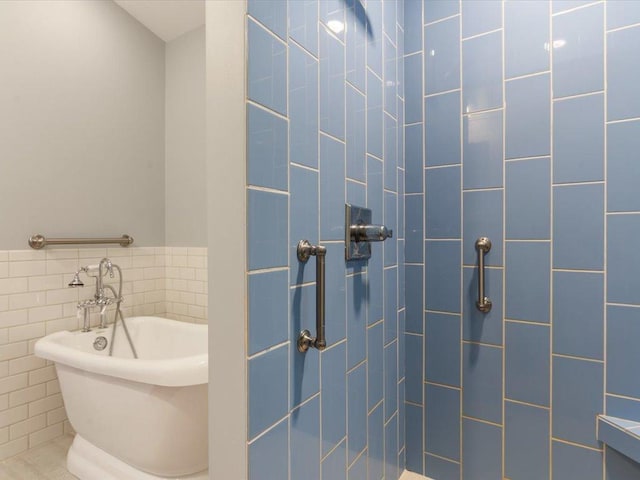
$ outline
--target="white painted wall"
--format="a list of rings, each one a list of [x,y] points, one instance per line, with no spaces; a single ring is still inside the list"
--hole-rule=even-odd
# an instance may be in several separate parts
[[[166,44],[166,93],[165,97],[166,129],[165,143],[166,173],[166,246],[206,247],[207,239],[206,225],[205,132],[206,111],[205,100],[205,28],[201,27]]]
[[[78,1],[26,1],[2,0],[0,4],[0,173],[0,250],[26,248],[27,237],[35,232],[50,236],[97,236],[131,234],[139,245],[165,245],[164,191],[165,187],[164,148],[165,44],[110,0]]]

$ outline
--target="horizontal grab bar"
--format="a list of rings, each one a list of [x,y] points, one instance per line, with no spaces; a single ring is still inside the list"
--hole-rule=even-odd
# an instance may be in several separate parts
[[[117,238],[47,238],[40,234],[37,234],[30,237],[28,241],[30,247],[34,249],[41,249],[49,245],[84,245],[107,244],[118,244],[123,247],[126,247],[134,243],[134,238],[125,234]]]

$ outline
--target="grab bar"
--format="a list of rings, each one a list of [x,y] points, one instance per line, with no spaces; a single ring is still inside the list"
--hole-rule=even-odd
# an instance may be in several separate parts
[[[299,335],[297,345],[299,352],[304,353],[311,347],[321,350],[326,349],[325,324],[325,267],[326,247],[318,245],[311,245],[308,240],[300,240],[297,246],[297,256],[299,261],[305,263],[311,255],[316,256],[316,337],[312,337],[310,331],[305,329]]]
[[[491,242],[489,238],[485,237],[479,237],[475,243],[475,247],[478,252],[478,299],[476,302],[476,306],[478,310],[484,313],[488,313],[492,307],[492,302],[485,294],[485,267],[484,258],[491,248]]]
[[[41,249],[48,245],[78,245],[111,244],[118,244],[123,247],[126,247],[134,243],[134,238],[125,234],[117,238],[45,238],[42,234],[37,234],[30,237],[28,241],[29,246],[34,249]]]

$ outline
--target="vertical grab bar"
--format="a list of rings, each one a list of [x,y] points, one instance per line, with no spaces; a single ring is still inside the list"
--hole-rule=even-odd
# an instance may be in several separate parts
[[[321,350],[326,349],[325,324],[325,267],[326,247],[318,245],[311,245],[308,240],[302,240],[298,242],[297,251],[297,256],[299,261],[305,263],[311,255],[316,256],[316,337],[312,337],[308,329],[303,330],[299,335],[297,345],[299,352],[304,353],[311,347]]]
[[[492,302],[485,294],[485,267],[484,258],[491,248],[491,242],[489,238],[485,237],[479,237],[475,243],[475,247],[478,252],[478,299],[476,302],[476,306],[478,310],[484,313],[488,313],[492,307]]]

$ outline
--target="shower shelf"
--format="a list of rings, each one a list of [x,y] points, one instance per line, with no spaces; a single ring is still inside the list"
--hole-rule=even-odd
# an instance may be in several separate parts
[[[598,415],[597,420],[598,431],[597,436],[598,440],[604,443],[610,447],[627,456],[636,462],[640,462],[640,422],[604,415]]]

